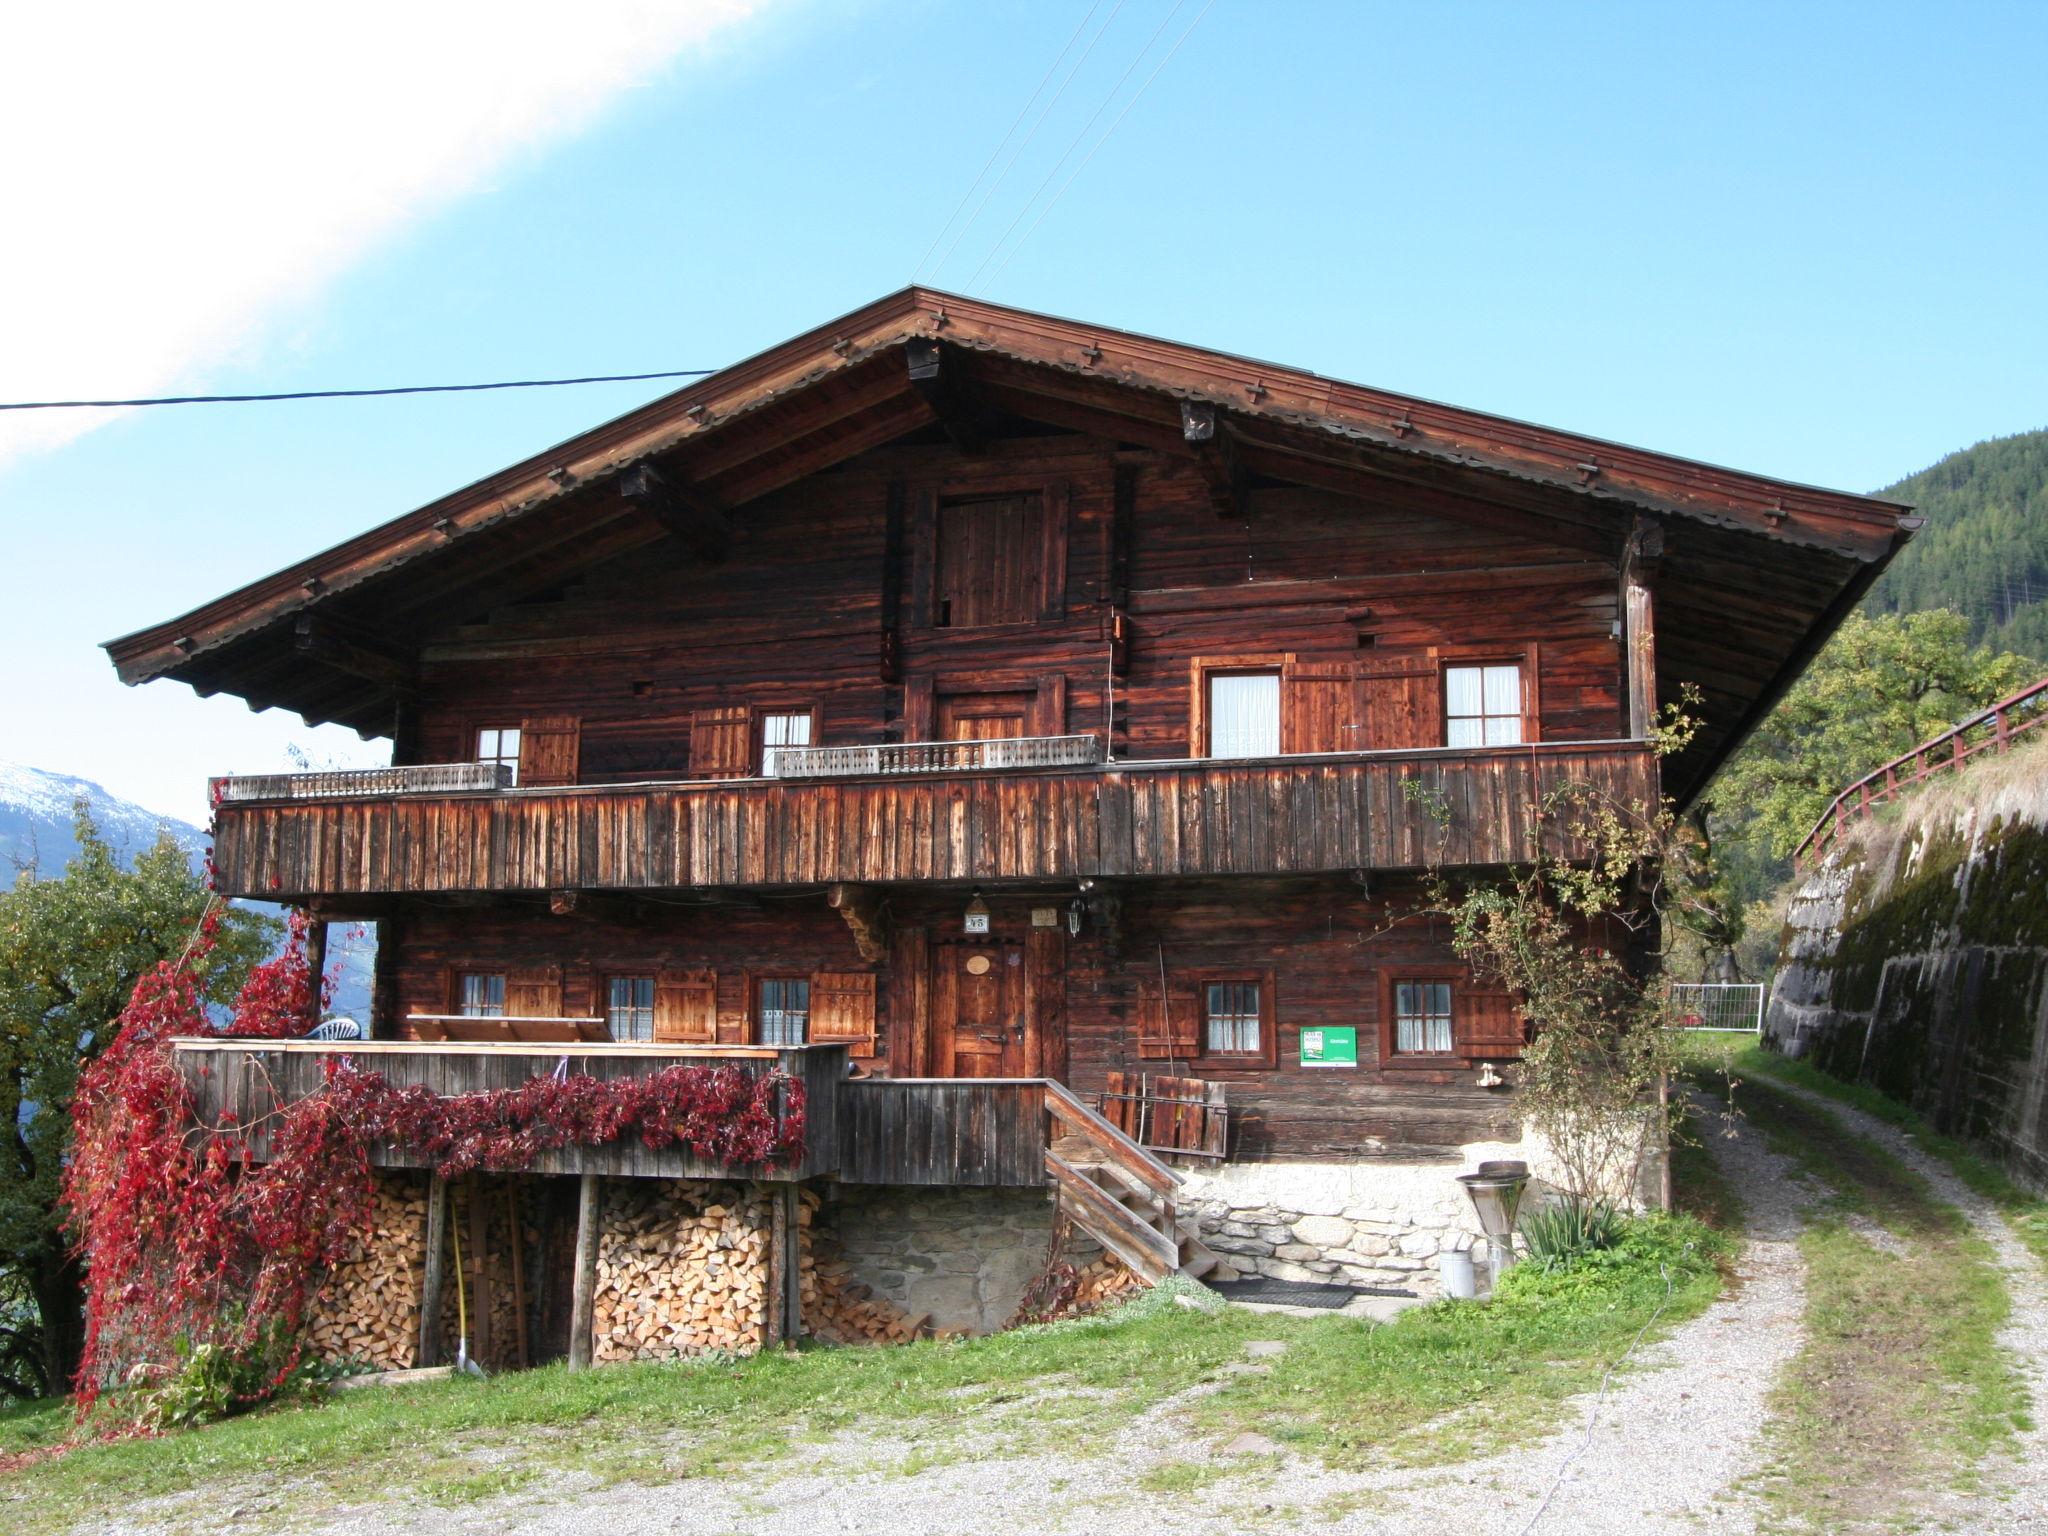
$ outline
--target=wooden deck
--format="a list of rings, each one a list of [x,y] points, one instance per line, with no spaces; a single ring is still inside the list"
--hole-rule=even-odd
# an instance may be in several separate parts
[[[274,1111],[319,1090],[330,1062],[344,1057],[400,1086],[420,1085],[446,1095],[510,1088],[559,1068],[608,1080],[650,1073],[678,1063],[732,1063],[754,1070],[786,1070],[807,1086],[806,1156],[777,1176],[800,1179],[831,1175],[849,1183],[934,1186],[1031,1187],[1046,1184],[1047,1084],[1041,1079],[848,1079],[845,1046],[817,1045],[791,1048],[616,1045],[541,1046],[404,1041],[345,1043],[196,1039],[177,1042],[175,1050],[202,1124],[250,1126],[253,1155],[264,1158]],[[677,1149],[656,1151],[632,1140],[545,1154],[532,1167],[539,1173],[702,1178],[733,1177],[736,1172]],[[371,1155],[379,1167],[424,1166],[383,1146]]]
[[[221,893],[270,900],[415,892],[519,892],[811,886],[816,884],[1260,875],[1492,865],[1528,860],[1539,851],[1531,813],[1555,787],[1583,783],[1632,806],[1655,802],[1657,760],[1642,742],[1592,742],[1488,749],[1316,755],[1251,761],[1195,760],[884,781],[716,781],[222,803],[217,813],[215,859]],[[1444,808],[1441,821],[1408,787]],[[1551,834],[1546,850],[1571,854]]]

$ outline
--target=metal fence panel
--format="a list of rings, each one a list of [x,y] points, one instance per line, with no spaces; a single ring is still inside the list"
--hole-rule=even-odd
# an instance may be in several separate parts
[[[1672,983],[1669,988],[1676,1028],[1687,1030],[1704,1030],[1761,1033],[1764,1002],[1764,986],[1756,983]]]

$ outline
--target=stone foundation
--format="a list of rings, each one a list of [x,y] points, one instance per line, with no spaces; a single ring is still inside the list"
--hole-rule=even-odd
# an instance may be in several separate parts
[[[832,1187],[817,1217],[817,1240],[864,1285],[914,1319],[929,1316],[932,1329],[984,1334],[1002,1329],[1014,1314],[1027,1286],[1043,1269],[1053,1230],[1053,1207],[1046,1191],[1015,1189],[954,1189]]]

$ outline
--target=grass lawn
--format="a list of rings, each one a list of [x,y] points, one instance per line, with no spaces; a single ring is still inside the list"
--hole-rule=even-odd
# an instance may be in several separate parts
[[[340,1394],[324,1403],[279,1407],[160,1439],[91,1444],[0,1476],[0,1526],[28,1533],[90,1525],[139,1501],[260,1479],[312,1508],[401,1490],[406,1498],[452,1503],[544,1485],[560,1472],[586,1472],[601,1481],[668,1481],[748,1470],[848,1430],[873,1437],[877,1469],[911,1475],[974,1453],[993,1428],[1004,1455],[1100,1445],[1117,1424],[1201,1382],[1219,1387],[1190,1407],[1195,1431],[1216,1441],[1247,1427],[1334,1464],[1357,1465],[1369,1457],[1442,1460],[1542,1430],[1545,1405],[1589,1385],[1667,1297],[1660,1262],[1673,1273],[1664,1324],[1695,1314],[1718,1293],[1722,1239],[1693,1220],[1676,1217],[1644,1225],[1621,1257],[1549,1277],[1525,1265],[1495,1304],[1416,1308],[1385,1328],[1338,1317],[1306,1320],[1233,1308],[1198,1312],[1157,1291],[1105,1316],[976,1340],[876,1349],[812,1349],[739,1361],[613,1366],[574,1374],[559,1368]],[[0,1417],[0,1451],[50,1443],[69,1427],[63,1408],[51,1406]],[[1269,1374],[1229,1373],[1255,1338],[1288,1342]],[[1457,1410],[1454,1433],[1425,1437],[1422,1422]]]
[[[1807,1266],[1806,1341],[1774,1392],[1768,1438],[1774,1457],[1759,1484],[1782,1528],[1831,1529],[1886,1523],[1906,1493],[1947,1483],[1967,1487],[1987,1453],[2010,1448],[2026,1420],[2027,1392],[1997,1343],[2010,1306],[2005,1283],[1992,1253],[1956,1209],[1934,1198],[1926,1183],[1876,1144],[1850,1133],[1833,1116],[1778,1089],[1740,1050],[1698,1074],[1709,1090],[1723,1091],[1732,1072],[1736,1110],[1821,1187],[1825,1201],[1800,1241]]]

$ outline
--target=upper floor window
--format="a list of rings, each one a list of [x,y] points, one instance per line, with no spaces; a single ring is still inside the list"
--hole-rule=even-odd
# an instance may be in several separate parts
[[[483,763],[494,763],[508,767],[511,772],[511,782],[517,785],[522,733],[519,728],[483,728],[478,731],[476,760]]]
[[[655,982],[652,976],[617,976],[609,979],[606,1014],[608,1030],[613,1041],[652,1041],[654,1037]]]
[[[1260,983],[1255,980],[1211,980],[1204,984],[1204,1048],[1207,1055],[1255,1055],[1262,1051]]]
[[[1280,751],[1280,675],[1278,671],[1232,673],[1210,673],[1207,678],[1207,755],[1227,759],[1277,756]]]
[[[810,710],[764,713],[760,718],[760,774],[766,777],[776,777],[778,772],[776,760],[778,751],[786,747],[805,747],[812,744],[813,714]]]
[[[1444,671],[1445,745],[1455,748],[1520,744],[1524,739],[1524,707],[1523,668],[1517,663],[1447,666]]]
[[[1394,987],[1394,1052],[1399,1055],[1448,1054],[1453,1050],[1452,985],[1448,980],[1396,980]]]
[[[791,1046],[806,1043],[810,1009],[810,982],[808,978],[764,977],[757,982],[757,1035],[759,1044]]]
[[[1044,572],[1047,559],[1044,496],[1035,494],[945,501],[938,506],[931,615],[934,626],[960,628],[1035,622],[1044,606]]]
[[[504,974],[464,973],[459,978],[457,1011],[462,1017],[496,1018],[505,1016],[506,980]]]

